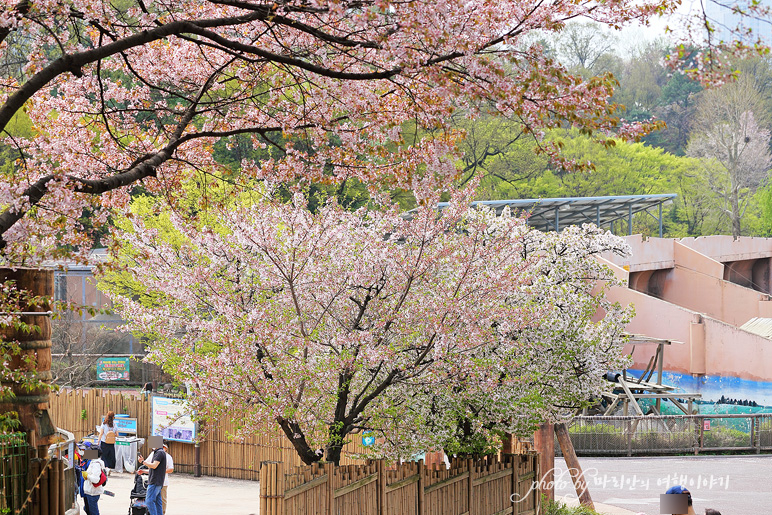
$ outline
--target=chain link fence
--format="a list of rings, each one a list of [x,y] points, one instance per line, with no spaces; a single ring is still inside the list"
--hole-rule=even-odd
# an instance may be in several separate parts
[[[569,424],[569,433],[577,455],[607,455],[624,456],[658,454],[675,454],[707,452],[757,452],[772,450],[772,414],[726,414],[722,415],[697,415],[601,416],[577,416]]]
[[[27,435],[23,433],[0,434],[0,514],[18,513],[22,506],[27,494],[27,476],[28,450]]]

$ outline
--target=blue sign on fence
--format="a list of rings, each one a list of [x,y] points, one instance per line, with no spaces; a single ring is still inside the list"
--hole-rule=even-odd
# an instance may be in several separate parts
[[[362,445],[365,446],[370,446],[374,445],[375,441],[375,436],[371,435],[369,431],[363,433],[362,441]]]
[[[117,428],[119,433],[124,433],[137,434],[138,423],[136,418],[128,418],[121,416],[116,415],[114,422],[115,427]],[[104,415],[101,420],[104,424]]]

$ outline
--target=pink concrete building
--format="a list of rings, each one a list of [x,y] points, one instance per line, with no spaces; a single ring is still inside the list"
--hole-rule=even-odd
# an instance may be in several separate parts
[[[772,339],[768,338],[772,333],[772,290],[770,286],[770,268],[772,264],[772,238],[741,238],[734,241],[731,236],[717,236],[677,239],[643,238],[639,235],[624,237],[632,248],[632,256],[627,258],[611,255],[605,256],[607,263],[628,287],[613,288],[609,297],[624,304],[634,304],[636,314],[628,328],[629,332],[676,341],[665,352],[664,368],[669,371],[694,377],[737,378],[759,386],[750,388],[763,391],[756,400],[772,405]],[[644,346],[626,349],[633,352],[634,368],[645,369],[653,350]]]

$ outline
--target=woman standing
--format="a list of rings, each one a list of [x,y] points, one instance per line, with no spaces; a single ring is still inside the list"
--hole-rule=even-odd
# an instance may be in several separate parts
[[[115,414],[113,411],[109,411],[106,415],[103,423],[99,431],[99,447],[100,447],[105,468],[109,471],[115,468],[116,464],[115,449],[114,445],[116,440],[117,432],[114,422]]]

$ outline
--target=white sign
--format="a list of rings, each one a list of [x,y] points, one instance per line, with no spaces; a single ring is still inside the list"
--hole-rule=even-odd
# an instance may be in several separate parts
[[[192,443],[196,437],[196,425],[191,419],[187,403],[185,400],[161,397],[152,397],[152,416],[151,427],[152,435],[161,435],[164,439],[168,440]]]

